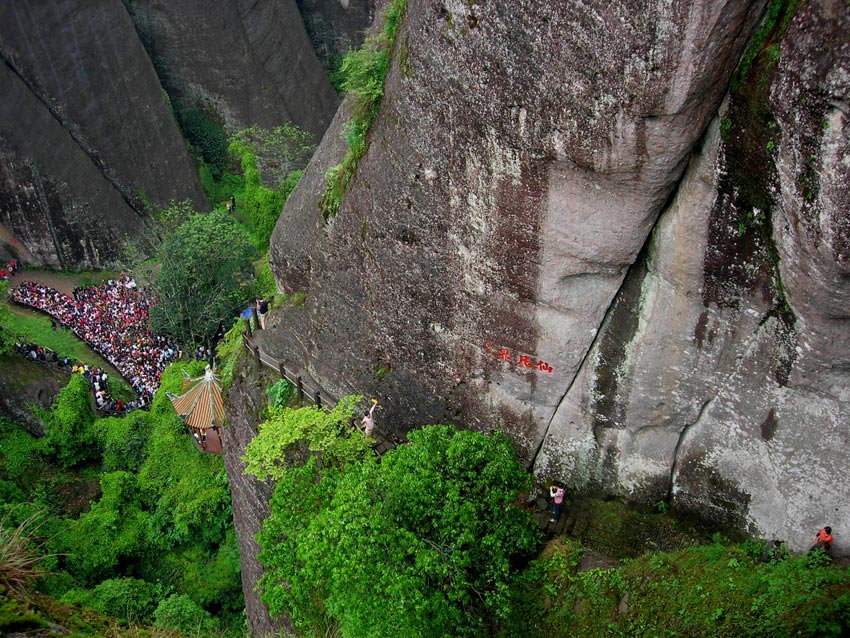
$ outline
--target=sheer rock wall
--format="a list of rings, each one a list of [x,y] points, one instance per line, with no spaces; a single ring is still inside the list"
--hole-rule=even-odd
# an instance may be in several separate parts
[[[92,268],[115,263],[128,239],[148,252],[158,240],[149,212],[174,200],[190,199],[199,211],[210,208],[171,108],[197,108],[229,133],[251,125],[271,127],[292,121],[320,138],[338,105],[338,99],[312,49],[294,0],[230,0],[212,5],[192,0],[145,3],[115,0],[58,2],[54,0],[38,3],[0,2],[0,185],[0,258],[16,257],[25,263],[56,268]]]
[[[262,638],[281,635],[284,630],[291,630],[285,619],[271,619],[266,603],[262,602],[256,587],[263,570],[257,558],[260,548],[255,538],[270,511],[269,503],[272,495],[272,486],[244,473],[245,464],[241,459],[247,446],[256,435],[261,412],[268,400],[263,390],[277,379],[271,379],[268,369],[258,370],[249,356],[243,353],[237,365],[232,386],[225,399],[227,423],[221,430],[224,461],[232,496],[234,521],[239,547],[242,580],[248,626],[252,636]]]
[[[177,105],[197,108],[232,132],[252,125],[270,128],[290,121],[320,138],[338,106],[338,99],[313,50],[294,0],[228,0],[215,3],[215,11],[211,11],[209,3],[191,0],[143,2],[124,0],[139,34],[168,93]]]
[[[343,115],[338,115],[282,216],[272,241],[271,260],[281,290],[307,292],[306,305],[279,311],[264,342],[272,354],[303,367],[332,394],[361,393],[379,396],[378,426],[396,434],[426,423],[453,421],[476,429],[506,428],[540,477],[647,502],[663,499],[710,520],[806,546],[814,529],[825,524],[850,529],[843,447],[846,441],[848,334],[847,322],[848,164],[846,2],[820,0],[798,10],[784,32],[773,28],[744,82],[725,103],[734,70],[763,17],[766,3],[710,0],[675,3],[616,2],[550,3],[535,0],[483,3],[409,0],[371,142],[336,218],[324,225],[318,207],[325,169],[341,160]]]
[[[366,31],[372,23],[376,10],[376,5],[382,0],[297,0],[298,8],[303,18],[306,30],[318,57],[328,71],[332,70],[349,50],[358,48],[364,39]]]
[[[5,251],[36,265],[73,268],[99,266],[116,258],[126,237],[145,238],[149,221],[144,213],[145,199],[161,206],[173,198],[190,197],[200,205],[207,205],[194,168],[167,106],[159,82],[123,6],[116,0],[100,0],[90,3],[1,3],[0,8],[0,153],[0,215]]]

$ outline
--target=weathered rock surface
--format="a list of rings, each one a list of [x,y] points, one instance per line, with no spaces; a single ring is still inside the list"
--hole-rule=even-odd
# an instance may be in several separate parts
[[[67,385],[69,375],[54,368],[33,363],[19,356],[3,356],[0,360],[4,374],[0,375],[0,415],[23,426],[34,436],[45,436],[45,424],[33,414],[33,408],[48,410],[61,389]]]
[[[600,3],[493,2],[483,4],[409,0],[370,146],[335,219],[324,226],[318,208],[325,170],[342,159],[342,116],[335,120],[277,226],[270,256],[281,290],[308,292],[306,306],[280,311],[263,347],[313,375],[330,394],[369,393],[380,395],[379,426],[398,433],[428,422],[453,421],[478,429],[506,428],[540,476],[649,502],[664,499],[712,520],[805,546],[816,527],[850,528],[844,447],[848,409],[848,166],[848,56],[846,3],[826,0],[801,8],[784,31],[773,28],[727,107],[720,108],[734,70],[763,16],[766,2]]]
[[[366,31],[372,22],[376,11],[376,6],[382,0],[297,0],[298,8],[302,16],[306,30],[318,57],[329,72],[348,51],[359,47],[364,39]]]
[[[0,8],[0,92],[0,172],[0,223],[15,242],[4,241],[4,251],[40,265],[71,268],[100,266],[115,259],[127,237],[144,240],[146,225],[145,202],[163,206],[174,198],[190,198],[200,206],[207,206],[193,164],[188,156],[153,69],[124,8],[118,0],[100,0],[94,3],[1,3]]]
[[[124,0],[163,84],[175,104],[197,108],[231,132],[253,125],[267,128],[291,122],[320,138],[338,106],[338,99],[313,50],[294,0],[228,0],[216,3],[212,12],[208,3],[193,0],[145,2]]]
[[[116,0],[76,2],[4,3],[0,6],[0,177],[0,257],[14,256],[26,263],[61,268],[101,267],[117,260],[127,239],[146,251],[157,241],[149,214],[152,208],[188,198],[202,211],[209,206],[170,107],[194,109],[229,133],[253,125],[271,127],[292,121],[320,138],[339,103],[313,50],[294,0],[230,0],[214,6],[194,1],[141,3]]]
[[[231,489],[234,520],[240,552],[241,573],[248,625],[252,637],[261,638],[280,635],[285,628],[291,630],[285,619],[278,621],[271,619],[267,606],[260,599],[256,586],[262,574],[262,567],[257,558],[260,548],[255,538],[270,510],[269,503],[272,493],[271,486],[249,475],[242,474],[246,466],[241,459],[249,442],[256,436],[261,410],[266,404],[264,393],[268,371],[258,371],[248,357],[243,355],[237,365],[233,384],[225,400],[227,423],[221,430],[223,455],[228,479]]]

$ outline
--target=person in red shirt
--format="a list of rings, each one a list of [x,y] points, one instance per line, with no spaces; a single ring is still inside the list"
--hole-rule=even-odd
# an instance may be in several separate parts
[[[820,549],[829,556],[831,553],[833,538],[831,532],[831,527],[827,526],[818,530],[815,539],[815,544],[810,548],[810,552],[815,551]]]

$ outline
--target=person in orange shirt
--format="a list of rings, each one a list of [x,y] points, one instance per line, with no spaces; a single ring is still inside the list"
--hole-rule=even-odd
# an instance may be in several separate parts
[[[820,549],[827,555],[831,555],[831,551],[833,540],[831,527],[827,526],[818,530],[815,539],[815,544],[810,548],[810,552]]]

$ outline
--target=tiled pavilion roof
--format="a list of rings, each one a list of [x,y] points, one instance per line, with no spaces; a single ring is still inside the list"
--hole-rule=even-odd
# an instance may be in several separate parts
[[[214,372],[207,366],[204,376],[192,379],[184,372],[183,394],[176,396],[172,394],[168,395],[177,413],[187,426],[200,433],[210,428],[222,426],[225,418],[220,383]]]

